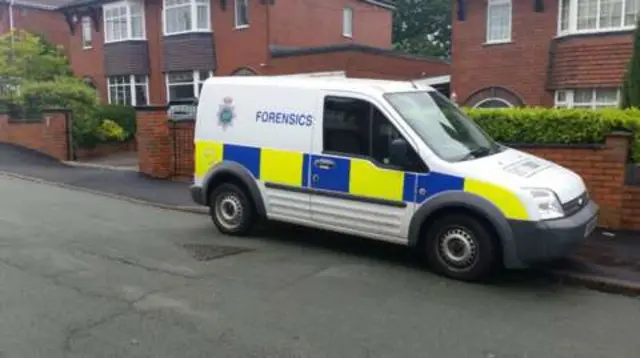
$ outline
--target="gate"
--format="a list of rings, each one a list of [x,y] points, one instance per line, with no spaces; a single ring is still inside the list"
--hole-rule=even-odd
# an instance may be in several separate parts
[[[169,126],[172,149],[172,170],[173,176],[181,178],[192,178],[194,171],[194,134],[196,107],[197,105],[192,101],[187,103],[170,103],[168,111]]]

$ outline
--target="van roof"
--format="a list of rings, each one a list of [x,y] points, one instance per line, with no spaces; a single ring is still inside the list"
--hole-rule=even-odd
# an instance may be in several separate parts
[[[284,76],[223,76],[208,78],[204,85],[211,84],[230,84],[241,85],[264,86],[292,87],[313,89],[351,91],[355,92],[368,93],[406,92],[413,91],[431,91],[435,90],[431,86],[415,84],[410,81],[382,80],[376,79],[349,78],[343,77],[303,77],[294,76],[290,77]]]

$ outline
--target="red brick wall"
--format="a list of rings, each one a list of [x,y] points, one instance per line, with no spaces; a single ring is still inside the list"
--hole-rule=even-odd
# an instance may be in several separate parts
[[[88,49],[83,49],[82,38],[82,26],[80,18],[74,28],[75,32],[72,36],[70,30],[68,33],[69,38],[68,42],[69,54],[69,61],[76,76],[81,77],[87,77],[91,79],[95,85],[100,96],[101,101],[105,103],[108,101],[107,86],[104,67],[104,54],[103,50],[104,42],[104,34],[101,14],[99,20],[100,31],[96,31],[96,27],[92,25],[92,48]]]
[[[623,198],[625,173],[629,144],[629,137],[612,135],[607,137],[606,142],[601,149],[551,148],[522,149],[532,154],[542,157],[570,169],[580,175],[585,182],[592,197],[601,207],[600,225],[604,227],[620,228],[623,221]]]
[[[166,110],[165,108],[150,108],[137,112],[137,123],[136,140],[139,170],[140,172],[156,178],[168,178],[172,176],[172,157],[169,128]]]
[[[334,44],[356,43],[383,48],[391,48],[392,44],[391,37],[392,11],[357,0],[312,1],[308,0],[278,0],[270,13],[271,25],[271,44],[286,46],[310,47]],[[353,8],[353,38],[343,37],[342,30],[343,8],[348,7]]]
[[[557,40],[552,67],[550,88],[559,89],[565,88],[594,87],[611,86],[615,87],[620,85],[625,72],[627,63],[632,53],[632,33],[624,33],[615,35],[584,37],[571,37]]]
[[[105,156],[110,154],[126,152],[132,152],[136,150],[136,142],[133,140],[125,142],[102,143],[93,148],[79,148],[75,149],[74,153],[75,159],[84,159],[95,158]]]
[[[268,67],[263,69],[264,74],[285,74],[339,70],[345,70],[348,77],[365,77],[406,80],[429,76],[449,75],[450,64],[440,61],[429,61],[407,57],[401,57],[378,54],[371,54],[352,51],[346,51],[324,54],[285,57],[273,59]]]
[[[623,199],[622,218],[621,226],[624,228],[636,230],[640,230],[640,187],[636,186],[625,186],[624,189]]]
[[[486,0],[484,1],[465,1],[466,11],[466,21],[457,21],[456,1],[453,2],[452,31],[452,83],[451,90],[457,94],[459,103],[464,103],[473,93],[486,87],[499,86],[504,87],[518,94],[524,101],[526,105],[553,105],[553,95],[545,90],[550,42],[557,32],[557,1],[544,1],[545,10],[541,13],[533,12],[532,0],[513,1],[512,30],[512,42],[504,44],[486,45]]]
[[[4,114],[0,114],[0,142],[14,144],[38,151],[59,160],[68,160],[68,154],[69,142],[67,132],[67,123],[65,113],[55,112],[45,114],[44,120],[36,121],[16,121],[10,120],[8,115]]]

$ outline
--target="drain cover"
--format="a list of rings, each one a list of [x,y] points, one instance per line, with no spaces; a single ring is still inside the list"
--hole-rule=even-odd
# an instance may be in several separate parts
[[[188,250],[195,259],[199,261],[209,261],[228,256],[239,254],[245,252],[253,251],[252,249],[239,247],[225,246],[217,245],[195,244],[186,244],[182,246]]]

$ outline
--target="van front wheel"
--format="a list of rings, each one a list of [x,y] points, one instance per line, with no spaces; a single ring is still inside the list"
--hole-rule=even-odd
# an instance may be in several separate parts
[[[236,185],[229,183],[224,183],[212,191],[210,199],[210,214],[214,223],[220,232],[230,235],[238,236],[247,235],[253,228],[255,215],[254,208],[251,202],[244,191]]]
[[[439,218],[429,229],[427,235],[427,254],[429,263],[438,272],[452,278],[467,281],[480,281],[488,277],[496,266],[497,255],[496,254],[497,246],[490,232],[485,224],[471,216],[462,214],[456,214]]]

